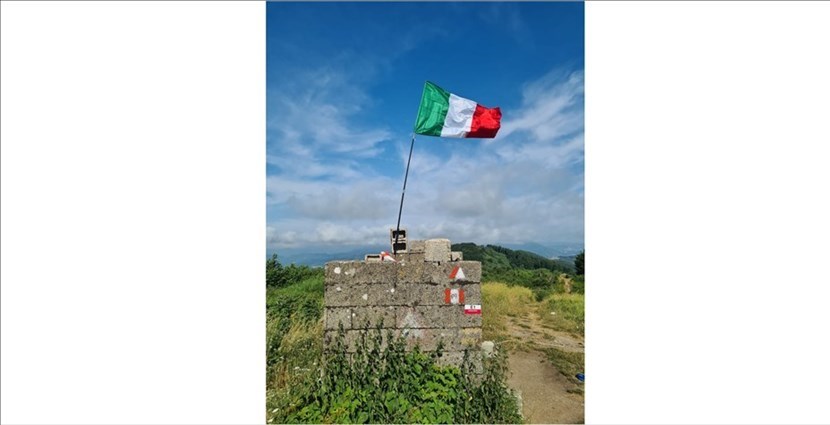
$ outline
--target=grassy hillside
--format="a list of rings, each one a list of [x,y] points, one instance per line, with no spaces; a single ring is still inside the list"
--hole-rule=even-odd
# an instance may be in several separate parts
[[[481,261],[485,272],[494,275],[513,269],[545,269],[553,272],[574,273],[573,261],[549,259],[537,254],[528,251],[514,250],[494,245],[488,245],[480,246],[473,243],[459,243],[452,245],[452,250],[464,252],[464,260]]]
[[[526,287],[532,290],[537,302],[553,293],[571,292],[584,293],[584,279],[580,276],[575,276],[574,262],[548,259],[536,254],[527,251],[515,250],[493,245],[480,246],[473,243],[460,243],[452,245],[452,250],[463,252],[464,260],[480,261],[482,265],[482,282],[500,282],[510,285],[518,285]]]

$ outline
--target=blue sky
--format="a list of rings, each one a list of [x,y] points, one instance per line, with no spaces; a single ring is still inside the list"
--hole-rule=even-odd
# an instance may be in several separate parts
[[[271,3],[267,3],[267,252],[303,248],[334,251],[343,246],[388,244],[388,229],[396,224],[410,138],[425,79],[453,93],[502,110],[502,128],[495,139],[455,139],[418,136],[415,143],[401,222],[413,240],[445,236],[455,242],[497,243],[582,244],[584,237],[584,53],[584,3]]]

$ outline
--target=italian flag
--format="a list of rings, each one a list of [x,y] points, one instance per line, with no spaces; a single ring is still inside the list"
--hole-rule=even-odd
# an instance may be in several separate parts
[[[424,88],[415,127],[416,134],[444,137],[471,138],[494,138],[500,128],[501,112],[498,107],[487,108],[473,101],[448,92],[431,82],[426,81]]]

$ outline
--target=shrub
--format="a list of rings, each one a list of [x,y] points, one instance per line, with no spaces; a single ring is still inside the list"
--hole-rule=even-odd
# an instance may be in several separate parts
[[[462,368],[436,365],[436,359],[442,355],[440,346],[436,352],[424,353],[417,348],[406,353],[404,337],[394,338],[391,332],[387,332],[385,340],[387,344],[383,349],[384,338],[379,326],[374,336],[365,336],[358,342],[355,353],[347,354],[342,327],[334,343],[332,350],[324,356],[324,365],[314,375],[319,377],[306,387],[299,388],[300,393],[286,408],[273,411],[270,421],[296,423],[516,423],[521,421],[515,399],[504,384],[506,360],[503,356],[497,355],[483,361],[481,373],[476,373],[476,363],[466,353]]]

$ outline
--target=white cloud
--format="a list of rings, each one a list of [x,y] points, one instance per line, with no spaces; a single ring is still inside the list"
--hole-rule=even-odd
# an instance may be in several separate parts
[[[567,74],[560,70],[554,70],[541,78],[524,86],[522,108],[519,114],[515,114],[516,118],[505,120],[498,139],[506,138],[517,132],[525,132],[531,134],[535,141],[551,141],[560,137],[583,131],[584,89],[584,73],[580,71]]]
[[[371,101],[370,97],[355,84],[344,74],[328,70],[311,72],[298,77],[293,84],[288,84],[272,89],[269,94],[269,109],[268,130],[272,132],[269,143],[270,150],[283,154],[308,160],[318,157],[318,153],[348,153],[355,157],[374,157],[379,151],[375,145],[391,138],[391,132],[385,128],[362,128],[356,125],[354,119]],[[270,155],[268,160],[278,162],[276,156]]]
[[[415,145],[401,225],[409,229],[410,238],[448,237],[455,242],[499,243],[546,242],[582,242],[584,221],[583,176],[584,141],[583,132],[583,72],[553,71],[523,86],[521,106],[511,111],[498,137],[493,140],[441,140],[440,143],[465,143],[444,158]],[[269,217],[269,247],[273,249],[310,245],[350,245],[387,244],[389,227],[394,227],[397,216],[404,167],[409,151],[409,143],[397,147],[401,168],[401,176],[383,177],[367,171],[355,162],[297,164],[292,156],[272,159],[288,169],[296,169],[296,175],[268,176],[268,199],[271,206],[291,213],[285,217]],[[326,148],[326,142],[315,139],[329,133],[308,131],[315,149]],[[340,112],[332,112],[332,124],[345,116]],[[379,142],[368,142],[364,148],[371,149]],[[379,139],[381,130],[361,129],[370,134],[376,130]],[[319,176],[336,177],[321,180]]]
[[[271,205],[278,204],[288,207],[295,213],[311,219],[331,219],[346,220],[374,218],[382,217],[393,209],[397,212],[395,182],[388,178],[363,176],[346,182],[337,180],[323,181],[297,179],[289,176],[269,176],[266,181],[267,201]]]
[[[379,245],[388,243],[389,230],[394,224],[380,224],[367,222],[360,224],[345,224],[341,222],[305,220],[285,220],[276,225],[269,225],[266,231],[268,248],[273,249],[302,247],[311,245],[315,246],[372,245]]]

